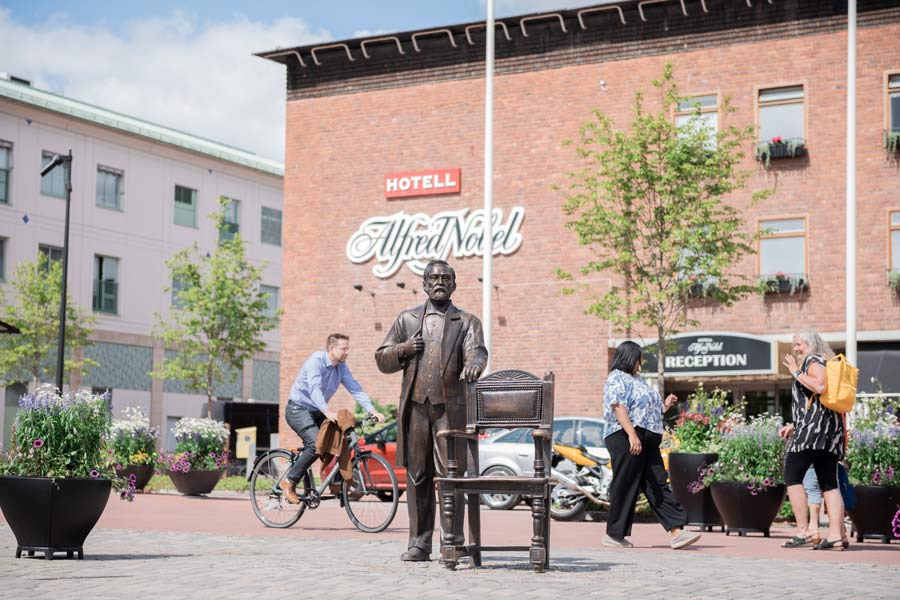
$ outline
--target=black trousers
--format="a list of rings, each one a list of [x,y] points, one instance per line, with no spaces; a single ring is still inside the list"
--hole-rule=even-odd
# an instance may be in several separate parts
[[[642,452],[637,455],[630,454],[628,436],[624,430],[619,430],[604,439],[612,461],[613,478],[610,489],[611,501],[606,533],[613,538],[621,539],[631,535],[636,503],[639,492],[644,492],[651,507],[662,525],[667,531],[685,526],[687,522],[686,512],[674,496],[667,482],[668,476],[659,449],[662,436],[637,426],[635,430],[642,443]]]

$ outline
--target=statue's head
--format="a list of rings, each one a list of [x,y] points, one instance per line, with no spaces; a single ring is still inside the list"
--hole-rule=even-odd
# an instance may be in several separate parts
[[[437,303],[444,303],[449,301],[456,288],[455,272],[446,261],[440,260],[432,260],[426,266],[423,275],[423,286],[426,293],[431,301]]]

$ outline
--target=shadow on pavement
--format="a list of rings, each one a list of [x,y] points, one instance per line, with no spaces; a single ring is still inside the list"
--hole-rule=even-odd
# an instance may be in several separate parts
[[[586,558],[555,556],[551,555],[549,572],[578,573],[601,572],[608,571],[622,563],[596,561]],[[482,566],[477,569],[486,571],[495,570],[532,572],[532,567],[525,556],[501,555],[490,554],[486,556],[483,555]],[[470,563],[459,565],[464,569],[474,569]]]

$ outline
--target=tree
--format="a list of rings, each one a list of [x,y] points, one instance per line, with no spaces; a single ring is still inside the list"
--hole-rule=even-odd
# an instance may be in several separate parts
[[[0,335],[0,379],[4,385],[30,377],[33,390],[39,383],[54,380],[56,373],[56,352],[58,348],[60,298],[61,294],[62,270],[60,261],[49,261],[45,254],[40,254],[37,262],[23,262],[16,265],[10,285],[19,303],[8,303],[0,287],[0,302],[3,306],[3,320],[17,326],[22,332],[18,335]],[[91,326],[95,320],[93,316],[82,311],[67,293],[66,310],[66,340],[67,356],[64,362],[66,373],[78,372],[83,376],[87,369],[98,364],[90,359],[75,360],[72,350],[90,345],[88,338],[91,332]]]
[[[746,232],[740,210],[730,203],[736,191],[745,187],[752,170],[742,170],[743,148],[754,138],[754,127],[725,126],[725,117],[735,111],[726,97],[719,111],[721,127],[715,132],[703,124],[699,103],[693,106],[691,119],[678,127],[672,115],[691,101],[679,94],[671,62],[664,67],[662,78],[651,83],[661,99],[659,111],[647,111],[641,91],[634,94],[631,128],[621,131],[598,109],[580,129],[576,153],[583,162],[582,169],[567,174],[571,182],[566,190],[565,214],[575,218],[566,224],[577,236],[580,244],[591,248],[595,258],[579,268],[582,275],[600,272],[613,274],[613,284],[605,294],[593,295],[586,311],[610,322],[615,330],[630,336],[634,327],[653,328],[657,334],[658,388],[664,390],[666,339],[685,326],[697,326],[688,311],[697,289],[725,307],[758,290],[749,277],[733,271],[743,255],[755,253],[752,244],[757,237]],[[566,288],[563,293],[590,292],[584,284]],[[578,283],[572,274],[559,268],[558,273],[564,280]],[[753,202],[771,194],[771,189],[753,192]]]
[[[154,377],[183,380],[190,390],[207,395],[207,416],[211,418],[215,381],[233,382],[246,360],[265,348],[261,334],[276,327],[280,310],[273,316],[269,311],[268,294],[260,291],[262,268],[253,266],[246,258],[245,245],[239,234],[231,235],[231,229],[224,219],[226,199],[220,198],[221,212],[211,215],[220,233],[220,243],[214,251],[202,253],[196,244],[177,253],[167,261],[175,291],[172,308],[167,319],[157,313],[154,336],[176,352],[166,356],[160,368],[152,373]],[[164,292],[172,292],[173,286],[166,286]]]

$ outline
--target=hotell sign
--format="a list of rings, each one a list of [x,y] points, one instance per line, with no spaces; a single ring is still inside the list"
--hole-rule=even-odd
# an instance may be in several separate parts
[[[776,372],[777,362],[774,356],[777,346],[768,340],[746,335],[726,333],[707,333],[703,334],[682,335],[671,338],[666,349],[665,364],[666,375],[736,375],[771,374]],[[657,364],[656,343],[645,346],[643,354],[643,373],[658,373]]]

